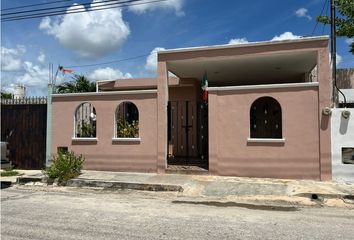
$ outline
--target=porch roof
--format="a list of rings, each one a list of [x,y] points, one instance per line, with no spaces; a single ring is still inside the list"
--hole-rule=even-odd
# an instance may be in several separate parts
[[[309,80],[305,78],[317,64],[318,56],[317,52],[319,48],[324,48],[328,46],[328,36],[321,36],[319,37],[305,37],[300,39],[279,41],[257,42],[241,44],[236,44],[187,48],[167,50],[158,52],[158,61],[166,61],[168,70],[180,78],[193,78],[198,80],[202,79],[206,72],[211,86],[226,85],[245,85],[275,83],[281,83],[304,82]]]

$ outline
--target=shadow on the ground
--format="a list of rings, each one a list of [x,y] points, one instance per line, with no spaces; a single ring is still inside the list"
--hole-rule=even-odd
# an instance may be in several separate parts
[[[172,201],[172,203],[177,204],[188,204],[203,205],[219,207],[239,207],[256,210],[277,211],[288,211],[286,212],[293,211],[298,211],[299,209],[295,207],[291,206],[279,206],[263,205],[249,204],[245,203],[229,202],[206,201]]]
[[[11,187],[11,183],[12,185],[11,181],[1,181],[1,189],[5,189]]]

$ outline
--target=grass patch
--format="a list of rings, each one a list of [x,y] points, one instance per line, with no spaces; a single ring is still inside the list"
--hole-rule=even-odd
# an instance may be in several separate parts
[[[12,170],[8,171],[2,171],[1,173],[1,177],[3,177],[16,176],[20,174],[16,171]]]

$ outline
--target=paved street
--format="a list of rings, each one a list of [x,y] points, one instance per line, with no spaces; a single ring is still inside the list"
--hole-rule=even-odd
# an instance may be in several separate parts
[[[105,239],[353,239],[353,232],[354,210],[316,207],[308,208],[280,208],[276,209],[266,208],[261,209],[247,205],[208,203],[210,204],[192,204],[185,199],[178,197],[176,193],[164,193],[129,191],[120,191],[114,192],[87,190],[69,190],[65,188],[59,188],[55,191],[8,188],[1,190],[1,239]]]

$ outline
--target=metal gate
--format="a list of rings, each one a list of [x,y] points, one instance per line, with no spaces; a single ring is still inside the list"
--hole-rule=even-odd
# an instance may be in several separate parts
[[[14,99],[7,100],[2,98],[1,103],[1,141],[8,141],[8,144],[10,152],[9,159],[17,168],[24,169],[43,169],[45,165],[46,151],[46,130],[47,108],[47,98],[35,97],[34,98]]]
[[[207,103],[192,101],[170,101],[168,105],[168,159],[168,164],[199,165],[203,165],[203,167],[207,167],[208,163],[208,112]]]

